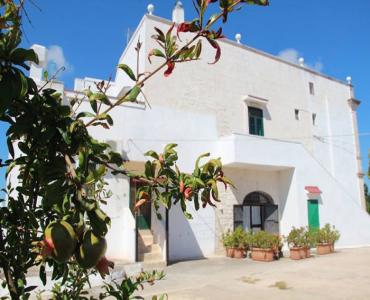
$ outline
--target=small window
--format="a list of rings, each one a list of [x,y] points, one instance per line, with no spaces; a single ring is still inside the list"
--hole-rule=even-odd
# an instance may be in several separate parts
[[[295,109],[295,120],[299,120],[300,116],[299,115],[299,109]]]
[[[316,113],[313,113],[312,115],[312,119],[313,125],[316,125]]]
[[[248,107],[249,123],[249,133],[252,135],[264,136],[263,116],[263,112],[261,109],[253,107]]]
[[[311,95],[314,95],[315,93],[314,83],[313,82],[309,82],[309,91]]]

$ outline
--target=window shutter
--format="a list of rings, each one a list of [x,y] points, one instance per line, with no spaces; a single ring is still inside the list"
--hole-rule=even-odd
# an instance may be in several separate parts
[[[265,215],[264,230],[271,233],[278,234],[279,234],[279,221],[278,206],[276,205],[269,204],[265,205]]]
[[[253,135],[255,135],[264,136],[263,119],[263,110],[253,107],[248,107],[249,130],[249,133]]]
[[[234,205],[234,231],[237,227],[242,226],[243,226],[243,206],[241,205]]]

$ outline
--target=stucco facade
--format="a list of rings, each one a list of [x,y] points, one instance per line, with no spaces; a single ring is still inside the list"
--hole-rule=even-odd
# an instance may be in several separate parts
[[[305,67],[292,64],[273,56],[229,40],[222,40],[221,44],[222,52],[221,60],[215,65],[207,64],[214,58],[214,50],[205,44],[201,61],[177,65],[171,77],[164,78],[162,74],[155,75],[145,84],[144,91],[150,103],[151,109],[142,101],[137,104],[121,105],[111,112],[116,125],[110,130],[92,129],[91,133],[98,138],[110,142],[114,148],[128,158],[133,169],[140,170],[146,159],[143,154],[148,149],[161,150],[166,143],[173,142],[178,143],[179,167],[186,172],[191,172],[196,158],[200,153],[211,152],[213,157],[221,157],[227,174],[238,188],[225,191],[220,186],[222,202],[215,209],[209,208],[196,212],[191,210],[194,220],[185,220],[178,206],[170,211],[167,220],[157,221],[152,215],[151,230],[154,241],[161,248],[161,257],[172,261],[212,255],[221,250],[220,239],[222,233],[235,226],[235,206],[242,205],[247,195],[257,191],[267,194],[275,208],[275,227],[279,234],[286,235],[293,226],[308,226],[308,200],[318,200],[320,224],[331,223],[339,229],[342,236],[337,246],[348,247],[370,244],[370,219],[364,209],[363,183],[357,131],[356,108],[359,103],[354,98],[353,87],[346,83],[315,72]],[[134,262],[137,258],[137,224],[130,208],[130,184],[128,179],[123,177],[108,177],[113,196],[107,208],[112,218],[112,228],[108,236],[109,244],[109,257]],[[153,59],[153,65],[146,60],[150,50],[157,46],[151,38],[156,26],[166,31],[172,22],[150,15],[144,16],[119,60],[135,69],[136,63],[135,46],[139,39],[143,44],[139,64],[141,72],[154,70],[160,60]],[[122,70],[118,70],[109,93],[113,101],[133,85]],[[249,111],[252,107],[262,111],[263,137],[250,134]],[[74,91],[64,91],[66,98],[81,94],[88,87],[94,88],[94,79],[76,79]],[[313,195],[307,193],[306,186],[317,186],[323,193]],[[190,36],[183,35],[181,40],[186,41]],[[80,109],[88,108],[88,103]]]

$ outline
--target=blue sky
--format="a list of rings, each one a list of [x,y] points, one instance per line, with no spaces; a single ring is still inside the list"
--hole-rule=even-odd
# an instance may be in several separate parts
[[[224,31],[227,36],[233,38],[239,31],[243,37],[243,43],[276,55],[281,53],[293,60],[302,55],[309,65],[339,79],[345,79],[348,75],[352,76],[356,91],[356,97],[362,101],[358,114],[360,134],[370,132],[370,73],[370,36],[368,32],[370,25],[370,1],[366,0],[341,1],[335,0],[313,0],[307,1],[285,0],[272,0],[269,8],[249,7],[231,16]],[[55,67],[64,64],[68,68],[62,77],[68,87],[73,87],[73,78],[86,76],[100,78],[108,78],[114,71],[119,57],[126,44],[126,34],[128,29],[134,30],[145,12],[148,4],[152,2],[155,6],[155,14],[169,19],[175,0],[123,0],[91,0],[87,1],[75,0],[54,1],[44,0],[34,0],[42,11],[29,4],[28,11],[32,24],[25,22],[24,26],[27,38],[23,46],[28,47],[35,43],[51,47]],[[367,171],[370,136],[361,136],[361,145],[364,169]],[[6,128],[0,123],[0,158],[7,156],[4,140]],[[191,19],[194,15],[191,0],[183,0],[186,11],[186,18]]]

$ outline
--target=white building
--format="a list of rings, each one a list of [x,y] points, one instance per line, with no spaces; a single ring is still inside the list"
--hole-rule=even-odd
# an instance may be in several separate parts
[[[157,73],[144,87],[151,109],[143,101],[137,104],[122,105],[111,112],[116,125],[110,130],[95,129],[91,132],[102,140],[109,141],[116,150],[127,156],[131,170],[141,170],[146,159],[142,154],[150,149],[161,151],[164,145],[170,142],[178,143],[180,169],[186,172],[192,171],[196,157],[201,153],[210,152],[215,157],[221,157],[228,177],[232,179],[238,189],[224,190],[221,196],[222,202],[217,209],[209,208],[197,212],[191,211],[194,219],[189,221],[184,218],[179,207],[174,207],[162,221],[158,220],[149,206],[136,220],[130,208],[134,200],[134,188],[126,177],[108,177],[113,196],[107,208],[112,220],[112,227],[108,235],[110,258],[131,261],[158,259],[172,261],[210,256],[221,251],[220,237],[222,233],[239,225],[256,230],[263,229],[284,235],[288,234],[292,226],[316,226],[332,223],[342,233],[338,246],[347,247],[370,245],[370,219],[365,210],[363,181],[356,115],[356,110],[360,102],[354,98],[354,91],[350,82],[344,82],[316,72],[302,65],[296,65],[234,41],[225,39],[221,42],[222,57],[218,64],[208,65],[213,60],[214,49],[205,46],[201,61],[177,65],[173,74],[168,79]],[[141,72],[155,70],[157,59],[152,65],[146,60],[150,50],[157,46],[151,38],[155,26],[167,30],[172,22],[149,14],[144,16],[118,61],[136,69],[136,55],[134,49],[139,38],[143,44],[139,64]],[[109,92],[113,102],[133,84],[122,71],[118,69]],[[64,91],[66,97],[71,97],[94,85],[98,79],[76,79],[74,91]],[[173,17],[181,21],[183,14],[177,11]]]

